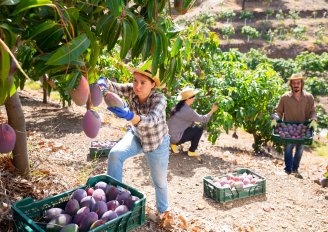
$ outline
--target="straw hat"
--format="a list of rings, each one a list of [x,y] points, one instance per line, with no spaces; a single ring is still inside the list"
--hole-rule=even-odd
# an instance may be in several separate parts
[[[198,93],[199,93],[199,90],[191,88],[192,87],[184,87],[186,88],[182,89],[177,97],[177,100],[180,101],[185,100],[194,96]]]
[[[140,67],[136,67],[138,68],[131,67],[126,65],[126,67],[128,70],[132,72],[132,74],[136,73],[136,72],[148,77],[154,81],[156,86],[158,87],[162,86],[161,85],[159,77],[159,72],[154,76],[152,76],[152,74],[151,65],[147,64],[149,65],[143,65]]]
[[[134,74],[136,72],[148,77],[152,79],[155,83],[157,87],[160,87],[161,83],[160,84],[159,73],[158,71],[157,74],[154,76],[152,76],[152,73],[151,68],[149,68],[144,70],[138,69],[134,69],[134,71],[132,73]]]
[[[298,73],[296,74],[291,74],[293,75],[289,78],[288,79],[289,81],[296,80],[305,80],[306,78],[301,75],[303,74]]]

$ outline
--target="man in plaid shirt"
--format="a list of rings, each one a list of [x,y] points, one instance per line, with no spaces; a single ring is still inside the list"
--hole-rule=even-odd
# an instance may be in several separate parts
[[[168,128],[166,122],[166,99],[162,93],[156,91],[156,87],[160,87],[160,81],[158,75],[153,77],[150,70],[133,69],[133,74],[134,78],[133,83],[121,84],[112,82],[101,76],[97,82],[105,95],[107,91],[111,91],[126,99],[129,105],[122,108],[116,107],[109,107],[108,109],[119,117],[132,122],[133,126],[126,134],[111,150],[108,157],[108,167],[107,174],[115,178],[122,182],[122,175],[123,163],[127,158],[132,157],[143,152],[147,158],[153,183],[155,188],[156,198],[156,207],[160,214],[164,213],[168,208],[168,198],[167,173],[169,158],[169,141]]]

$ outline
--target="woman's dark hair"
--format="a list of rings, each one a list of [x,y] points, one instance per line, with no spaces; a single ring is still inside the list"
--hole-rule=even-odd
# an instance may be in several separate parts
[[[180,111],[180,110],[185,104],[185,100],[181,100],[183,101],[179,101],[175,107],[173,109],[170,114],[171,117],[176,113],[179,111]]]

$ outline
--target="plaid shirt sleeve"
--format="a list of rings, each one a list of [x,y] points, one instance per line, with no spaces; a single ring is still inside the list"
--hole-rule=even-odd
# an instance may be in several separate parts
[[[106,88],[107,86],[108,91],[118,94],[121,98],[122,97],[130,98],[133,93],[133,84],[130,83],[126,84],[122,84],[113,82],[107,79],[106,84]]]

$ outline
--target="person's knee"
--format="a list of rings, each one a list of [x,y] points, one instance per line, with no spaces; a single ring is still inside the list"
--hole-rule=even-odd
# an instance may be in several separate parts
[[[168,185],[167,186],[167,181],[158,181],[154,182],[154,184],[155,188],[160,189],[166,189]]]
[[[109,156],[108,154],[108,159],[110,162],[114,162],[120,160],[121,154],[121,152],[117,151],[110,151]]]
[[[199,135],[200,133],[200,136],[203,132],[204,128],[201,126],[197,126],[196,129]]]
[[[157,177],[153,179],[153,183],[155,187],[156,188],[160,189],[164,189],[167,188],[167,179],[164,177]]]

